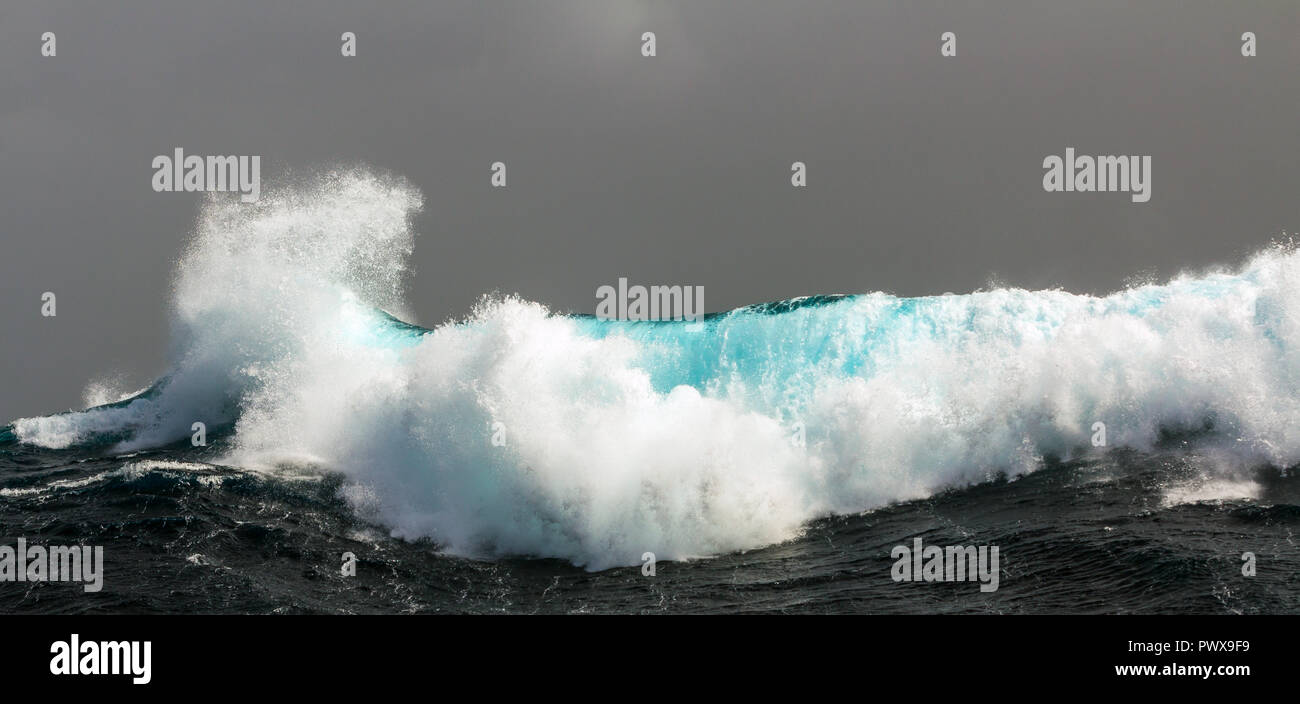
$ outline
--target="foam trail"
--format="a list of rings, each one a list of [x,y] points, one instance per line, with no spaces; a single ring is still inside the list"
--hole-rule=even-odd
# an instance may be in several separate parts
[[[234,424],[227,463],[260,469],[307,464],[342,472],[351,480],[344,493],[359,512],[403,537],[430,537],[456,555],[560,557],[593,569],[638,563],[647,550],[660,560],[709,555],[789,540],[811,517],[863,510],[961,485],[1035,470],[1047,454],[1067,457],[1089,451],[1094,422],[1105,422],[1109,445],[1150,449],[1168,432],[1185,431],[1235,468],[1255,463],[1287,467],[1300,462],[1299,254],[1281,247],[1261,253],[1240,269],[1136,287],[1103,297],[1004,288],[967,295],[904,299],[883,294],[811,299],[743,309],[710,318],[697,333],[680,324],[614,323],[551,313],[541,305],[512,298],[485,299],[466,321],[428,331],[396,322],[378,310],[401,311],[401,285],[413,240],[408,224],[421,199],[407,184],[361,172],[342,172],[264,197],[256,206],[211,202],[177,274],[175,368],[162,382],[137,399],[80,413],[16,421],[13,432],[24,442],[63,447],[108,435],[119,452],[183,439],[196,418]],[[504,430],[505,446],[493,446],[494,428]]]

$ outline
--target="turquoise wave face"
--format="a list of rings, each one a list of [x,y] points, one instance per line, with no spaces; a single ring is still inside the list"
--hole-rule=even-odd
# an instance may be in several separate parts
[[[904,298],[884,294],[824,295],[758,304],[707,316],[702,322],[602,320],[590,315],[556,316],[571,321],[580,335],[593,339],[625,338],[637,344],[636,366],[647,373],[654,389],[662,394],[684,385],[716,396],[741,386],[770,391],[771,410],[797,414],[818,384],[832,378],[872,378],[901,364],[909,351],[933,354],[937,347],[955,359],[976,352],[981,345],[992,346],[1007,354],[1025,345],[1043,345],[1072,323],[1125,320],[1142,323],[1159,335],[1174,330],[1181,320],[1159,315],[1170,302],[1213,310],[1216,303],[1251,293],[1258,285],[1254,271],[1241,274],[1219,274],[1138,287],[1105,297],[1079,296],[1060,291],[997,290],[970,294]],[[399,349],[415,345],[432,331],[379,311],[366,337],[369,343]],[[1254,326],[1247,331],[1279,345],[1285,341],[1277,334],[1277,307],[1268,300],[1255,300]],[[1238,330],[1209,321],[1196,321],[1210,337],[1225,341]]]

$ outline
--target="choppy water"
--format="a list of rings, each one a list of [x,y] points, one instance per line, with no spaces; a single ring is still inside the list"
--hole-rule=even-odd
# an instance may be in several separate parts
[[[391,538],[384,527],[360,520],[339,493],[342,476],[292,479],[203,463],[202,452],[183,447],[116,459],[76,458],[77,453],[6,449],[0,462],[6,480],[0,494],[0,536],[25,536],[30,543],[104,545],[106,566],[103,592],[88,595],[72,584],[0,585],[0,611],[15,613],[181,612],[456,613],[1293,613],[1300,609],[1300,556],[1295,537],[1300,524],[1300,481],[1265,470],[1256,479],[1253,499],[1220,499],[1181,452],[1113,452],[1103,457],[1049,466],[1015,481],[996,481],[862,514],[813,520],[800,537],[775,545],[686,562],[658,561],[653,578],[636,566],[590,572],[558,559],[505,559],[482,561],[442,554],[433,543]],[[999,589],[983,594],[976,583],[905,583],[892,580],[890,550],[919,536],[932,545],[998,545],[1001,553]],[[357,555],[357,576],[344,578],[339,571],[345,551]],[[1241,553],[1256,553],[1257,576],[1243,578]]]

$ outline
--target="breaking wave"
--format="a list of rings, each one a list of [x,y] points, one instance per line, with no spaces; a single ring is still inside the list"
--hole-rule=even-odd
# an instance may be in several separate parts
[[[405,181],[360,171],[340,171],[270,193],[253,205],[215,199],[207,204],[174,281],[174,332],[170,372],[143,393],[89,410],[15,421],[0,438],[50,448],[100,446],[119,454],[188,441],[195,421],[211,428],[221,464],[265,471],[316,469],[345,475],[344,495],[358,513],[405,538],[430,538],[449,553],[478,557],[555,556],[592,569],[639,563],[646,551],[663,560],[704,556],[788,541],[813,517],[862,511],[968,484],[1035,471],[1048,458],[1094,453],[1095,423],[1105,424],[1106,445],[1148,449],[1175,440],[1209,450],[1216,459],[1216,487],[1251,486],[1233,478],[1254,466],[1291,467],[1300,457],[1300,256],[1284,245],[1260,253],[1238,270],[1191,275],[1098,297],[1055,291],[991,290],[968,294],[904,299],[881,293],[796,299],[710,315],[703,324],[600,321],[511,297],[485,298],[466,319],[427,330],[404,322],[403,285],[414,240],[410,221],[423,202]]]

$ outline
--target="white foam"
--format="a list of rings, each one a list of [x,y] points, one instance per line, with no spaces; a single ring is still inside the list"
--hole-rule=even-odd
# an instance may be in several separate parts
[[[1244,499],[1259,500],[1263,488],[1255,481],[1246,479],[1203,477],[1195,480],[1165,489],[1162,505],[1166,507],[1204,502],[1219,502]]]
[[[160,395],[122,408],[17,422],[22,440],[57,448],[124,425],[139,429],[118,451],[187,438],[191,422],[238,408],[232,452],[221,462],[271,470],[288,464],[338,470],[351,481],[343,494],[359,512],[404,537],[431,537],[453,553],[478,556],[525,555],[560,557],[591,568],[638,564],[646,551],[668,560],[749,548],[792,539],[809,519],[831,513],[856,512],[992,477],[1034,471],[1045,454],[1069,456],[1089,446],[1094,421],[1106,422],[1109,446],[1154,447],[1162,429],[1196,430],[1212,415],[1216,430],[1200,441],[1217,444],[1232,463],[1293,465],[1300,455],[1300,255],[1282,248],[1260,254],[1239,272],[1182,277],[1162,286],[1138,286],[1104,298],[1006,289],[929,299],[903,315],[899,300],[879,293],[751,322],[736,318],[708,383],[661,389],[654,380],[677,360],[657,342],[616,335],[596,339],[576,319],[553,316],[539,304],[509,298],[483,302],[465,324],[447,325],[405,347],[366,340],[375,308],[401,311],[401,279],[412,242],[408,219],[421,200],[408,186],[362,173],[343,173],[317,184],[264,197],[257,206],[210,203],[176,281],[177,343],[171,384]],[[790,443],[792,422],[806,426],[807,447]],[[504,423],[507,445],[491,445],[493,422]],[[778,350],[760,363],[738,356]]]
[[[162,460],[147,460],[125,463],[116,469],[103,471],[78,479],[55,480],[39,486],[15,488],[0,488],[0,496],[25,496],[45,494],[65,490],[82,488],[117,478],[136,479],[151,473],[185,473],[204,472],[210,470],[210,466],[198,463]],[[228,477],[224,475],[197,475],[197,482],[209,486],[218,486]]]

